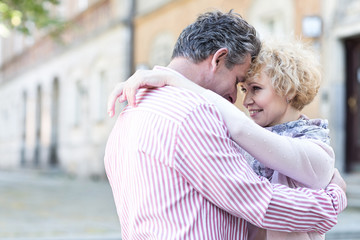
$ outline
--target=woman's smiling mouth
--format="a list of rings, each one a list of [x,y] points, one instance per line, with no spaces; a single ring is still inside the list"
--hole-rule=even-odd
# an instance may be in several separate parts
[[[251,117],[255,116],[256,114],[264,110],[260,109],[257,109],[259,110],[248,110]]]

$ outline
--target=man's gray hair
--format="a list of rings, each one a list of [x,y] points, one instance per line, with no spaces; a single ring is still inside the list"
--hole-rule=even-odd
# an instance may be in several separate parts
[[[222,47],[228,49],[228,54],[226,57],[226,67],[230,69],[236,64],[240,64],[244,62],[247,55],[250,54],[252,59],[258,55],[261,47],[261,43],[257,35],[254,27],[249,24],[238,14],[232,12],[224,13],[220,11],[212,11],[200,15],[195,22],[185,28],[180,35],[173,50],[172,58],[179,57],[184,57],[196,63],[198,63],[206,59]]]

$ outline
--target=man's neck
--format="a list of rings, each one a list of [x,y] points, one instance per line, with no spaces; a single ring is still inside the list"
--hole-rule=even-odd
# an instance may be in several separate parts
[[[204,79],[206,79],[206,75],[204,71],[204,63],[202,63],[196,64],[189,60],[183,57],[177,57],[172,60],[167,67],[168,67],[178,72],[183,75],[183,76],[200,85],[203,83]]]

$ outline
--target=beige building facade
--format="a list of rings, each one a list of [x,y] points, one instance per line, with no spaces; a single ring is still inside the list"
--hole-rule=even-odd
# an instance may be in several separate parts
[[[108,135],[115,121],[106,116],[106,98],[115,83],[125,79],[137,68],[151,68],[155,65],[166,65],[170,60],[172,49],[178,36],[183,28],[195,20],[199,13],[215,9],[226,11],[232,9],[240,14],[257,28],[262,39],[295,37],[311,43],[319,53],[320,60],[323,64],[324,80],[320,94],[312,104],[305,109],[305,114],[311,117],[329,118],[333,146],[336,153],[337,165],[342,171],[358,172],[356,144],[350,148],[346,145],[350,140],[349,133],[354,132],[346,127],[350,117],[346,115],[348,111],[354,112],[357,107],[356,93],[345,92],[350,81],[353,81],[352,86],[359,82],[355,77],[351,80],[348,72],[357,72],[357,66],[347,70],[347,61],[355,62],[356,56],[350,56],[348,48],[356,49],[356,37],[360,32],[360,10],[359,1],[321,0],[231,0],[227,1],[213,0],[93,0],[62,0],[58,11],[74,23],[64,33],[64,44],[59,44],[42,33],[38,33],[30,39],[13,34],[1,39],[0,72],[0,169],[35,168],[59,168],[70,174],[81,176],[104,176],[103,161],[104,149]],[[352,111],[348,109],[349,97]],[[241,108],[241,98],[236,104]],[[349,154],[354,157],[348,161]]]
[[[335,150],[338,168],[350,173],[360,173],[360,85],[360,66],[359,62],[360,56],[359,48],[360,40],[360,1],[354,0],[332,0],[330,1],[323,1],[321,14],[323,21],[323,32],[321,40],[321,50],[324,78],[324,82],[322,100],[323,116],[329,119],[330,125],[332,132],[332,143]]]
[[[54,167],[59,168],[72,175],[85,176],[104,176],[103,161],[104,148],[108,134],[115,120],[107,118],[106,103],[108,93],[119,79],[124,79],[128,74],[129,51],[128,46],[130,31],[127,21],[130,4],[125,1],[114,0],[84,1],[70,1],[63,1],[59,8],[65,13],[70,14],[66,16],[72,24],[64,33],[63,43],[58,42],[41,33],[33,38],[33,43],[16,50],[13,42],[27,43],[21,36],[14,34],[2,40],[2,58],[0,92],[1,125],[0,142],[0,168],[5,169],[28,168],[37,168],[46,169]]]

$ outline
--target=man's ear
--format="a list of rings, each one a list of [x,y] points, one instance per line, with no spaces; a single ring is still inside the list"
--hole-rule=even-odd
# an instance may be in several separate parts
[[[211,64],[212,70],[215,71],[219,68],[218,67],[225,64],[226,55],[228,54],[228,49],[226,48],[222,48],[218,50],[217,50],[212,57]]]

